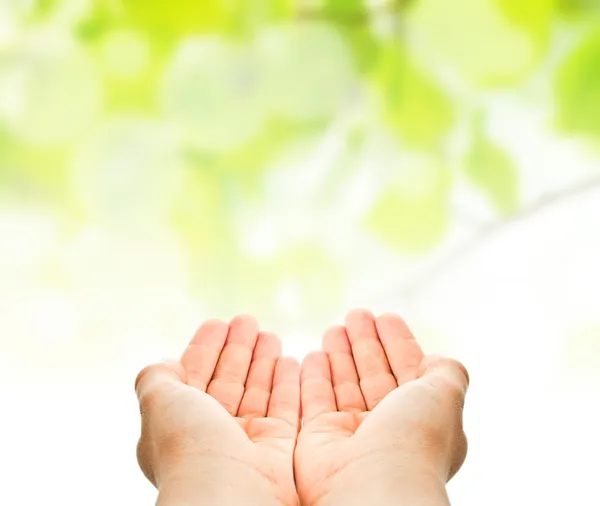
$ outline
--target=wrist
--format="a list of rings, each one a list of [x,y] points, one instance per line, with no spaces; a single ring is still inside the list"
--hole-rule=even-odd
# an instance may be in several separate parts
[[[335,506],[341,504],[348,506],[362,506],[366,504],[376,504],[380,506],[450,506],[446,489],[445,482],[436,471],[426,466],[413,464],[399,466],[395,463],[391,463],[383,461],[376,461],[367,465],[363,463],[346,469],[332,480],[332,486],[329,493],[324,496],[310,506]]]
[[[209,461],[203,462],[198,462],[193,465],[174,469],[162,478],[158,486],[159,493],[157,502],[157,506],[213,506],[237,504],[242,504],[250,506],[291,506],[290,501],[286,499],[276,485],[253,469],[235,461],[220,462],[214,458]]]

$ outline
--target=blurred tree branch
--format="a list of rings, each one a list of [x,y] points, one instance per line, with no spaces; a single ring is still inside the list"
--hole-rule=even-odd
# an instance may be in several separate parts
[[[400,292],[401,299],[412,300],[435,279],[459,263],[466,256],[473,251],[485,241],[500,233],[513,224],[528,219],[544,210],[571,198],[582,195],[590,191],[600,188],[600,176],[596,176],[566,188],[545,193],[540,198],[525,206],[511,216],[501,220],[484,223],[474,232],[472,236],[457,247],[430,268],[405,285]]]

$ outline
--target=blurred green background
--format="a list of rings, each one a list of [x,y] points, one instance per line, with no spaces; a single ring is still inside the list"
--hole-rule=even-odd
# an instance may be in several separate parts
[[[0,306],[3,379],[74,386],[82,377],[119,389],[135,368],[168,352],[177,353],[200,319],[249,311],[282,336],[289,352],[299,357],[318,342],[320,332],[353,305],[403,312],[428,349],[447,350],[470,359],[495,393],[512,384],[497,376],[505,369],[528,370],[539,382],[520,397],[524,409],[554,382],[597,385],[600,332],[597,262],[600,245],[600,89],[600,3],[596,0],[163,0],[0,0]],[[522,351],[500,351],[494,341],[514,332]],[[490,503],[464,484],[461,504]],[[135,425],[136,413],[115,410]],[[142,504],[136,488],[129,503]],[[482,451],[482,466],[492,466]]]
[[[485,201],[485,219],[502,219],[519,212],[525,199],[522,173],[513,152],[490,134],[490,110],[503,99],[534,108],[550,129],[596,142],[600,135],[600,13],[597,2],[581,0],[459,0],[385,1],[341,0],[173,1],[97,0],[3,0],[0,9],[0,192],[5,206],[32,207],[56,217],[64,237],[72,238],[93,225],[108,231],[107,247],[115,251],[108,271],[93,281],[111,280],[115,269],[131,276],[129,262],[112,243],[112,234],[123,238],[125,253],[138,238],[145,253],[132,260],[138,270],[175,269],[185,276],[185,291],[198,297],[208,312],[250,311],[263,315],[275,325],[294,316],[273,308],[281,298],[289,312],[321,319],[330,315],[349,286],[348,266],[360,261],[354,248],[343,246],[344,237],[367,242],[400,257],[424,255],[436,249],[452,233],[452,193],[460,183],[468,185]],[[59,287],[71,282],[71,274],[55,264],[44,274]],[[173,254],[178,257],[156,267],[147,256]]]

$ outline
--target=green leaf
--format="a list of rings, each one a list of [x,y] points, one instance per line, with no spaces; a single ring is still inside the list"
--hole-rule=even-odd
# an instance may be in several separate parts
[[[119,24],[119,21],[110,7],[106,2],[96,2],[90,12],[75,26],[75,33],[83,42],[95,42],[105,34]]]
[[[35,7],[33,13],[34,18],[43,19],[50,15],[56,8],[60,1],[56,0],[37,0],[35,3]]]
[[[248,35],[253,33],[268,25],[286,20],[293,19],[296,14],[295,4],[296,0],[255,0],[253,1],[242,1],[230,3],[231,29],[233,35]]]
[[[557,0],[529,0],[525,2],[521,0],[495,0],[501,12],[512,25],[535,36],[547,37],[551,25],[551,21],[556,9],[557,4]]]
[[[218,0],[172,0],[167,4],[161,0],[127,0],[120,3],[124,12],[121,18],[126,25],[136,28],[150,36],[153,43],[159,49],[168,50],[181,39],[187,36],[209,33],[221,33],[230,31],[232,20],[232,14],[226,2]]]
[[[172,0],[167,3],[161,0],[124,0],[122,4],[123,12],[121,19],[125,24],[139,29],[152,36],[153,43],[158,49],[169,50],[184,37],[206,34],[228,35],[235,37],[245,37],[266,24],[292,18],[294,11],[294,0],[257,0],[250,2],[227,2],[220,0]]]
[[[600,13],[600,4],[595,0],[557,0],[557,6],[560,13],[569,17],[596,14]]]
[[[548,13],[543,0],[520,1],[507,0],[419,0],[410,11],[408,22],[421,48],[470,83],[482,86],[504,86],[513,85],[529,75],[545,54],[548,47]]]
[[[398,44],[387,45],[383,52],[376,71],[374,86],[380,100],[380,109],[385,120],[398,135],[402,142],[412,147],[425,148],[437,145],[446,135],[454,123],[455,113],[451,100],[444,94],[444,90],[411,59]]]
[[[342,21],[349,20],[365,14],[365,0],[324,0],[322,10],[324,14],[333,18],[337,21]]]
[[[363,75],[369,74],[375,66],[377,62],[380,49],[380,43],[369,25],[361,24],[354,24],[349,26],[341,26],[340,31],[352,53],[358,72]]]
[[[600,136],[600,27],[578,45],[562,64],[559,70],[556,85],[557,121],[560,128],[571,133]]]
[[[518,170],[510,154],[503,148],[478,134],[470,151],[467,156],[465,166],[465,172],[467,176],[474,185],[484,192],[491,205],[503,216],[509,215],[517,211],[519,205],[518,186]]]
[[[289,19],[295,15],[295,0],[259,0],[261,1],[249,2],[244,2],[244,5],[246,5],[253,10],[262,10],[264,19],[271,21],[278,21],[284,19]],[[258,3],[260,7],[256,7]]]
[[[94,59],[96,66],[102,73],[104,88],[104,114],[120,113],[124,110],[148,113],[156,113],[158,109],[156,91],[160,84],[163,77],[165,57],[152,51],[150,40],[144,33],[137,30],[124,30],[114,29],[112,24],[94,26],[89,24],[80,26],[80,35],[85,41]]]
[[[415,185],[405,181],[395,181],[388,185],[366,217],[366,227],[385,244],[396,251],[407,254],[421,254],[435,247],[444,237],[449,227],[449,217],[448,213],[449,191],[451,187],[451,175],[447,170],[434,164],[419,169],[428,173],[428,182],[426,191],[415,191]]]

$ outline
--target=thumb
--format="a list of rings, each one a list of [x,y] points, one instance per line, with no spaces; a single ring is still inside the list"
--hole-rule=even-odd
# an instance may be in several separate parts
[[[160,413],[168,397],[165,393],[174,386],[181,385],[185,378],[185,370],[179,362],[170,361],[150,365],[141,370],[135,381],[135,389],[139,402],[142,426],[141,435],[137,447],[137,458],[141,469],[150,482],[157,486],[157,481],[153,441],[154,437],[150,435],[154,417],[152,413]]]
[[[464,365],[457,361],[449,358],[437,356],[429,356],[424,359],[420,368],[420,380],[426,382],[440,394],[438,398],[439,402],[438,406],[445,429],[450,428],[454,435],[450,440],[452,449],[450,455],[449,466],[446,470],[446,480],[450,480],[462,466],[466,457],[468,444],[463,428],[463,412],[466,394],[469,384],[469,375]]]
[[[185,370],[179,362],[175,361],[167,361],[150,365],[141,370],[137,376],[135,382],[135,388],[136,394],[140,403],[159,392],[164,386],[179,383],[185,383]]]
[[[445,357],[436,355],[432,355],[426,357],[422,362],[419,371],[419,376],[435,387],[450,391],[460,397],[464,398],[468,389],[470,381],[469,375],[465,366],[460,361]]]

